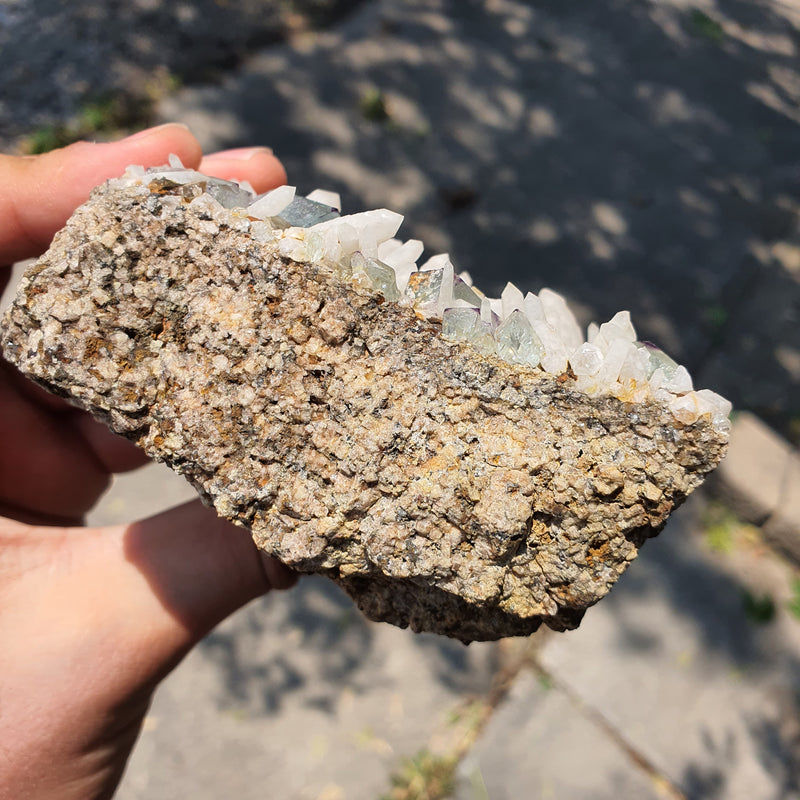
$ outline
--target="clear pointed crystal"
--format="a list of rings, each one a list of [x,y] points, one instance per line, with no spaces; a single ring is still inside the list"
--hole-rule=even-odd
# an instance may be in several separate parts
[[[396,277],[398,289],[401,294],[405,294],[411,275],[418,271],[415,264],[411,263],[407,263],[395,268]]]
[[[398,291],[395,272],[393,268],[377,260],[368,258],[366,261],[365,270],[371,281],[374,288],[383,294],[384,298],[390,302],[397,302],[400,298],[400,292]]]
[[[324,240],[322,235],[313,233],[309,233],[305,238],[306,250],[308,260],[312,262],[317,262],[321,260],[324,253]]]
[[[600,370],[603,363],[603,355],[599,348],[594,345],[588,343],[584,343],[570,354],[569,361],[571,367],[576,376],[595,376]]]
[[[673,416],[680,422],[684,424],[692,424],[697,421],[700,413],[696,399],[693,394],[688,394],[675,398],[669,403],[669,408]]]
[[[493,355],[496,350],[496,343],[492,333],[492,327],[483,322],[479,321],[471,331],[468,340],[471,345],[484,355]]]
[[[648,372],[648,379],[650,379],[658,369],[662,370],[665,380],[665,382],[672,378],[678,366],[678,364],[665,353],[654,345],[648,342],[641,342],[636,344],[647,352],[649,361]]]
[[[319,203],[326,205],[339,211],[342,209],[341,198],[337,192],[320,189],[316,189],[307,195],[307,199]]]
[[[448,253],[436,254],[430,258],[419,267],[420,271],[431,271],[445,268],[448,264],[452,264]]]
[[[441,316],[437,312],[439,298],[441,294],[444,275],[444,269],[439,269],[428,271],[422,271],[411,274],[406,289],[405,294],[413,308],[422,314],[430,317]]]
[[[637,337],[635,329],[631,321],[630,312],[626,310],[616,313],[609,322],[617,327],[621,331],[624,338],[631,342],[635,342]]]
[[[490,298],[482,297],[480,308],[481,320],[485,325],[489,326],[490,330],[494,330],[500,325],[500,320],[497,314],[492,309]]]
[[[695,395],[699,410],[701,414],[710,414],[712,421],[715,425],[725,425],[729,420],[729,416],[732,410],[732,404],[728,400],[712,391],[708,390],[698,390]]]
[[[545,288],[538,294],[548,323],[557,331],[568,351],[578,348],[583,342],[582,332],[572,312],[568,307],[564,298],[552,290]]]
[[[556,330],[546,321],[536,320],[531,322],[533,329],[543,344],[545,352],[541,360],[542,368],[551,375],[560,375],[566,370],[568,361],[568,352]]]
[[[525,297],[523,303],[523,309],[529,320],[532,324],[537,321],[546,322],[544,309],[540,300],[535,294],[528,292]]]
[[[443,314],[443,326],[442,330],[444,338],[455,341],[463,341],[469,344],[484,355],[494,355],[496,345],[490,329],[481,319],[479,310],[472,308],[447,308]]]
[[[421,241],[412,239],[407,241],[396,248],[393,248],[391,252],[386,254],[381,260],[393,267],[397,266],[406,262],[411,262],[415,264],[421,255],[424,249],[424,245]]]
[[[509,317],[514,310],[522,310],[524,305],[524,296],[520,289],[510,281],[503,290],[501,294],[502,317],[505,319]]]
[[[383,242],[379,245],[378,254],[379,258],[387,264],[386,259],[395,251],[403,245],[403,243],[400,239],[392,238]]]
[[[271,217],[278,216],[289,204],[294,199],[295,193],[295,187],[287,186],[280,186],[273,190],[262,195],[249,205],[247,209],[249,215],[264,219]]]
[[[635,384],[642,384],[647,382],[650,362],[648,352],[635,344],[629,351],[625,361],[620,371],[619,380],[622,382],[631,381]]]
[[[691,377],[687,369],[683,366],[678,366],[664,386],[665,389],[675,394],[682,394],[692,392],[693,386]]]
[[[297,227],[310,228],[319,223],[339,217],[339,213],[336,209],[305,197],[295,196],[287,206],[278,214],[289,226]]]
[[[480,320],[480,316],[477,310],[461,308],[449,308],[444,311],[442,325],[442,336],[446,339],[456,341],[467,341],[472,331]]]
[[[393,302],[400,299],[400,294],[397,288],[394,270],[389,266],[360,252],[355,252],[350,260],[350,265],[354,279],[366,286],[380,292],[387,301]]]
[[[206,188],[206,193],[214,198],[226,209],[241,208],[249,208],[255,197],[254,193],[236,183],[215,179],[209,179]]]
[[[590,326],[590,335],[588,339],[590,343],[595,345],[605,354],[614,342],[618,340],[632,343],[636,341],[635,331],[630,321],[630,314],[626,310],[617,313],[611,320],[599,326]]]
[[[379,244],[394,237],[403,220],[403,216],[386,209],[376,209],[369,211],[347,215],[319,223],[312,228],[315,230],[320,231],[328,227],[337,227],[343,224],[348,225],[357,232],[361,243],[362,235],[366,233]]]
[[[359,239],[357,230],[351,225],[342,221],[340,224],[331,228],[336,231],[341,248],[344,254],[351,254],[358,250]]]
[[[162,167],[147,168],[145,175],[149,181],[160,180],[182,185],[195,183],[198,184],[205,184],[210,180],[208,176],[194,170],[188,169],[174,169]]]
[[[624,364],[631,350],[636,350],[634,343],[620,338],[613,341],[604,356],[602,365],[596,376],[597,381],[600,391],[610,391],[617,382]]]

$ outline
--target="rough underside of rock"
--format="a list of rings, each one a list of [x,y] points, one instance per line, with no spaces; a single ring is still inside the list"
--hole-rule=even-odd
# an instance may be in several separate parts
[[[222,223],[193,208],[179,190],[145,186],[125,190],[102,186],[75,214],[44,257],[28,272],[4,321],[4,355],[38,383],[80,405],[187,478],[219,514],[250,529],[258,546],[300,571],[324,573],[346,589],[368,617],[471,641],[532,633],[542,622],[557,630],[577,627],[586,608],[606,594],[647,538],[659,532],[669,514],[722,458],[726,437],[707,417],[685,426],[655,401],[631,404],[612,398],[591,398],[573,389],[571,375],[554,376],[479,353],[468,344],[443,341],[438,323],[419,319],[414,311],[345,281],[333,268],[281,258],[274,242],[255,241],[242,214]]]

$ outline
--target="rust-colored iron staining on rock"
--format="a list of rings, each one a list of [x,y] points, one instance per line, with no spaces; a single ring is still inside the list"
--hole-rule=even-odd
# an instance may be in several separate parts
[[[442,338],[440,325],[347,279],[333,266],[299,262],[281,255],[276,238],[252,235],[253,220],[239,210],[211,215],[183,185],[145,180],[136,186],[112,183],[95,191],[26,276],[2,326],[4,355],[40,385],[69,398],[187,478],[219,514],[250,529],[258,546],[300,571],[323,573],[344,587],[369,618],[471,641],[530,634],[543,622],[557,631],[577,627],[586,608],[603,597],[647,540],[722,457],[728,434],[707,416],[685,425],[654,399],[634,404],[578,392],[572,375],[554,376]]]

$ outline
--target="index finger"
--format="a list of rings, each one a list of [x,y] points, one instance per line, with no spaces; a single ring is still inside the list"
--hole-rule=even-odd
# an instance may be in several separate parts
[[[76,207],[85,201],[93,188],[108,178],[119,176],[129,164],[155,165],[167,163],[170,153],[176,154],[187,166],[196,167],[200,164],[202,153],[199,143],[184,125],[172,123],[141,132],[118,142],[108,143],[80,142],[42,155],[23,157],[0,155],[0,264],[6,264],[40,254],[49,244],[52,237],[65,223]]]

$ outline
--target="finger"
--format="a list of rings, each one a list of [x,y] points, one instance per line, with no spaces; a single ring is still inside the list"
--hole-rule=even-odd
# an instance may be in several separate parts
[[[252,185],[256,192],[261,193],[286,183],[286,173],[280,161],[275,157],[270,149],[262,147],[232,149],[207,155],[202,160],[199,169],[206,174],[228,180],[248,181]]]
[[[285,590],[295,585],[299,578],[299,574],[288,567],[277,559],[262,552],[258,552],[268,584],[274,589],[279,590]]]
[[[0,360],[0,438],[3,456],[0,460],[0,504],[16,509],[64,519],[79,519],[107,487],[109,476],[85,442],[68,420],[28,401],[17,389],[18,384],[6,364]]]
[[[195,501],[146,520],[117,529],[119,562],[112,549],[109,554],[109,567],[103,569],[103,574],[118,572],[117,580],[109,580],[109,585],[128,585],[125,616],[137,617],[143,631],[161,631],[161,643],[168,658],[178,654],[183,647],[190,646],[235,610],[271,589],[286,586],[292,582],[287,569],[273,560],[265,563],[248,532],[218,517],[214,511]]]
[[[104,424],[87,413],[77,412],[73,419],[73,423],[104,469],[111,473],[121,473],[136,469],[149,462],[148,456],[132,442],[113,432]]]
[[[202,154],[199,143],[185,126],[178,124],[167,125],[146,130],[118,142],[108,143],[80,142],[39,156],[19,157],[0,155],[0,264],[9,263],[39,254],[46,248],[55,232],[61,228],[77,206],[87,199],[92,188],[109,178],[121,175],[129,164],[156,165],[166,164],[170,153],[175,153],[187,166],[198,167]]]
[[[112,473],[125,472],[142,466],[149,460],[142,450],[131,442],[114,433],[86,412],[80,411],[64,399],[48,392],[23,376],[16,367],[2,360],[0,376],[12,385],[15,392],[31,404],[55,419],[55,423],[60,431],[75,430],[94,455],[105,472]],[[73,480],[80,478],[72,473],[62,473],[62,478]],[[28,433],[33,436],[42,436],[41,428]]]

